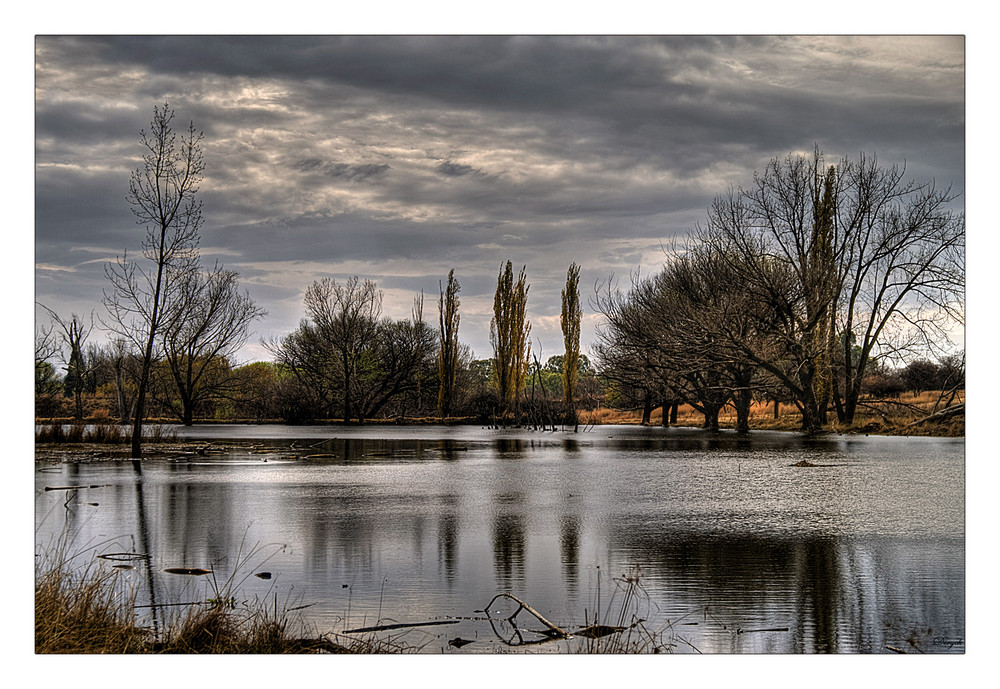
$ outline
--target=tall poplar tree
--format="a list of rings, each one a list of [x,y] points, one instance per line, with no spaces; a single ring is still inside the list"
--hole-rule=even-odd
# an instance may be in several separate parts
[[[525,270],[523,266],[515,283],[511,260],[499,272],[494,304],[494,315],[490,328],[490,339],[494,352],[494,375],[502,406],[502,414],[506,417],[513,409],[516,417],[518,395],[524,386],[530,358],[530,344],[529,340],[530,326],[526,319],[527,286]]]
[[[458,330],[460,320],[459,311],[460,301],[458,297],[460,285],[454,276],[453,268],[448,275],[447,287],[440,286],[439,307],[439,334],[440,344],[437,364],[439,382],[438,409],[440,417],[448,417],[451,413],[455,395],[459,348]]]
[[[812,334],[815,339],[814,349],[819,353],[816,358],[816,374],[813,381],[821,422],[825,424],[827,410],[833,398],[834,384],[833,358],[836,332],[836,298],[817,299],[816,295],[827,295],[829,285],[835,285],[836,277],[834,262],[836,204],[836,168],[830,165],[822,182],[818,180],[814,192],[813,208],[814,218],[813,236],[808,259],[808,280],[814,285],[808,292],[811,298],[809,306],[817,325]]]
[[[562,376],[562,388],[568,423],[577,426],[577,419],[574,401],[578,378],[578,369],[580,354],[580,335],[582,316],[578,287],[579,281],[580,266],[574,262],[568,268],[566,285],[562,292],[562,306],[560,321],[565,347]]]

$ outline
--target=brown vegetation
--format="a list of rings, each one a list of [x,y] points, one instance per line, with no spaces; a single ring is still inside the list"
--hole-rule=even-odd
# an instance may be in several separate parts
[[[158,630],[142,625],[134,604],[134,592],[117,570],[96,562],[82,571],[71,571],[60,561],[43,571],[36,571],[35,590],[35,652],[40,654],[242,654],[357,653],[397,653],[407,650],[389,641],[324,635],[295,634],[293,620],[275,604],[274,610],[263,604],[233,604],[217,600],[192,605]]]
[[[827,426],[826,430],[842,433],[857,433],[889,435],[924,435],[946,437],[961,437],[965,435],[965,423],[964,414],[934,423],[910,425],[934,412],[941,399],[941,393],[937,391],[903,393],[893,399],[873,400],[862,400],[853,425],[840,425],[835,422]],[[750,427],[754,430],[798,431],[802,429],[802,415],[793,404],[779,404],[779,415],[775,419],[773,403],[752,402],[750,413]],[[586,425],[641,424],[642,410],[597,409],[580,412],[580,423]],[[688,404],[679,406],[676,427],[701,427],[705,417]],[[728,405],[719,414],[720,428],[735,428],[736,411]],[[659,426],[662,422],[662,409],[658,408],[652,412],[649,425]],[[955,405],[964,403],[964,392],[952,401]]]

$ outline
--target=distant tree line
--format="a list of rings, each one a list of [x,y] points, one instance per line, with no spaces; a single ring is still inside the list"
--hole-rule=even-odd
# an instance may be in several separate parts
[[[415,298],[410,319],[395,320],[382,315],[382,293],[373,281],[353,277],[341,283],[329,277],[314,281],[304,294],[306,316],[293,332],[265,343],[273,361],[234,366],[228,346],[245,340],[224,337],[225,331],[217,329],[199,340],[200,350],[189,345],[179,357],[174,353],[176,324],[166,329],[148,372],[146,416],[180,421],[237,419],[247,421],[277,420],[298,423],[335,419],[348,423],[401,418],[474,419],[485,423],[545,426],[576,422],[575,409],[601,405],[605,386],[579,345],[580,297],[578,291],[579,265],[571,265],[564,293],[567,353],[549,357],[544,364],[531,355],[525,304],[529,287],[523,268],[515,281],[511,262],[505,263],[498,276],[493,329],[493,357],[476,360],[458,337],[460,284],[452,270],[440,289],[437,329],[425,322],[423,296]],[[67,325],[53,312],[50,323],[36,332],[36,407],[39,417],[105,415],[126,424],[134,419],[143,355],[135,343],[119,337],[99,346],[85,343],[90,330],[75,314]],[[200,333],[199,318],[187,317],[188,327]],[[62,376],[53,363],[63,357]],[[563,367],[566,360],[574,362],[571,374]]]

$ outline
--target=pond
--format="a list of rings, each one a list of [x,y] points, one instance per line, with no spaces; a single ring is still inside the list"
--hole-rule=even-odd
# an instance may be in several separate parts
[[[577,433],[434,426],[295,427],[265,426],[198,426],[179,430],[181,440],[206,452],[145,460],[138,475],[129,462],[37,464],[35,484],[36,549],[43,552],[65,537],[81,563],[114,553],[149,553],[149,565],[124,555],[102,560],[120,566],[143,604],[166,606],[205,600],[229,578],[239,600],[260,599],[297,614],[317,632],[340,632],[373,626],[423,624],[374,633],[427,653],[572,652],[588,644],[626,642],[634,647],[679,653],[965,653],[965,447],[963,439],[838,436],[807,438],[794,433],[709,434],[693,429],[599,426]],[[573,633],[594,624],[627,629],[596,640],[577,633],[572,639],[548,640],[541,622],[517,605],[500,593],[513,595],[551,623]],[[212,570],[212,575],[190,576],[164,571],[175,567]]]

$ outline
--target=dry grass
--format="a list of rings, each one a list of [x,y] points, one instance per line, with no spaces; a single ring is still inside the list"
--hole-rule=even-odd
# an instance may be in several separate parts
[[[97,566],[78,572],[70,572],[61,564],[36,576],[35,589],[35,651],[40,654],[63,653],[72,654],[85,653],[106,654],[140,653],[149,648],[152,641],[149,631],[136,625],[132,615],[133,603],[131,595],[123,589],[116,570],[102,570]]]
[[[831,411],[833,422],[828,426],[830,430],[847,433],[869,433],[891,435],[931,435],[945,437],[960,437],[965,435],[964,417],[940,423],[907,426],[912,422],[929,414],[942,399],[939,391],[926,391],[919,393],[905,393],[894,399],[878,401],[862,400],[864,405],[858,409],[854,425],[842,426],[836,423],[836,415]],[[779,405],[779,415],[775,419],[773,403],[764,404],[756,402],[751,406],[750,427],[755,430],[801,431],[801,415],[793,404]],[[641,424],[641,410],[598,409],[578,412],[582,425]],[[705,417],[687,404],[679,406],[676,426],[685,427],[702,427]],[[728,406],[719,415],[720,428],[734,428],[736,421],[736,412]],[[657,407],[651,414],[650,425],[662,425],[662,409]],[[964,393],[960,393],[951,404],[964,403]]]
[[[35,432],[35,443],[60,444],[78,444],[82,443],[112,445],[129,444],[131,437],[131,429],[105,419],[96,419],[89,422],[73,421],[65,424],[57,421],[40,425]],[[175,442],[177,437],[176,429],[160,424],[144,426],[143,438],[144,442],[153,443]]]
[[[71,570],[63,559],[46,555],[35,571],[35,651],[39,654],[289,654],[312,653],[398,653],[410,650],[386,641],[369,638],[358,639],[307,633],[304,623],[294,618],[275,601],[273,607],[257,600],[239,603],[228,588],[204,603],[189,606],[167,619],[159,630],[145,626],[136,611],[134,590],[127,576],[102,561],[95,561],[83,569]]]

